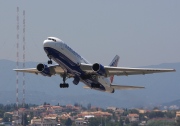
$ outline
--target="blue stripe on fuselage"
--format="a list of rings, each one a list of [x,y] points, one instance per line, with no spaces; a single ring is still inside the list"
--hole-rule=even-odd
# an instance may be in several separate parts
[[[105,87],[97,81],[95,81],[91,79],[82,79],[81,77],[87,74],[85,72],[81,70],[80,66],[79,66],[66,56],[62,53],[52,48],[48,47],[44,47],[44,49],[47,54],[47,55],[51,55],[51,58],[61,66],[64,68],[66,68],[67,72],[77,76],[83,80],[84,83],[85,81],[86,85],[89,85],[87,86],[91,87],[91,84],[99,84],[100,86],[100,88],[94,88],[101,91],[105,91]]]

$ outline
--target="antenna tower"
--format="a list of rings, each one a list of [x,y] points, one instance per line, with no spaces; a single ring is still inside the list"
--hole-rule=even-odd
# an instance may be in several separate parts
[[[16,56],[17,60],[16,58],[16,67],[18,70],[19,66],[19,7],[17,7],[17,36],[16,49],[17,49]],[[17,71],[16,74],[16,106],[18,111],[19,104],[19,100],[18,96],[19,90],[18,89],[19,79],[19,75]]]
[[[25,68],[25,43],[26,45],[25,32],[26,31],[25,28],[26,24],[25,23],[26,19],[25,21],[25,10],[23,10],[23,68]],[[25,72],[23,72],[23,101],[22,102],[24,108],[25,106]]]

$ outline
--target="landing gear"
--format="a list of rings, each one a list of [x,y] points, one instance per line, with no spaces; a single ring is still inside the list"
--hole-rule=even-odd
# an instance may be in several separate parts
[[[50,55],[46,55],[49,57],[48,63],[47,61],[48,64],[52,64],[51,56]]]
[[[48,60],[48,64],[52,64],[52,60],[50,60],[52,59]]]
[[[69,86],[69,84],[67,83],[61,83],[60,86],[60,88],[68,88]]]
[[[68,88],[69,86],[69,84],[67,83],[65,83],[67,75],[65,72],[63,75],[63,83],[60,83],[59,87],[60,85],[60,88]]]

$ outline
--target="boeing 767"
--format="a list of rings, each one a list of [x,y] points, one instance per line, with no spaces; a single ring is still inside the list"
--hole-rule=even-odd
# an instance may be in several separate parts
[[[166,72],[173,72],[176,70],[174,69],[168,69],[146,68],[137,68],[121,67],[117,67],[119,59],[118,55],[115,56],[109,66],[105,66],[99,63],[96,63],[92,64],[85,59],[61,40],[59,38],[53,37],[48,37],[43,43],[43,47],[49,59],[48,62],[49,66],[45,64],[39,63],[36,68],[18,69],[14,69],[15,71],[20,72],[25,72],[39,74],[39,73],[45,76],[51,77],[53,75],[60,75],[63,79],[63,83],[60,83],[60,88],[69,88],[69,84],[65,82],[67,78],[74,78],[73,82],[76,86],[80,81],[86,85],[84,88],[88,88],[106,92],[113,93],[117,90],[130,89],[140,89],[145,87],[135,86],[118,85],[112,84],[113,82],[114,75],[120,76],[124,76],[142,74],[140,75],[148,74]],[[57,63],[56,65],[52,65],[52,60],[56,62]]]

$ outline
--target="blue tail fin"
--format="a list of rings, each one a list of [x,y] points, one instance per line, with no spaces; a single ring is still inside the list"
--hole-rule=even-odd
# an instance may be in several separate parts
[[[119,61],[119,57],[120,58],[117,54],[111,62],[109,66],[117,67]],[[110,76],[110,81],[112,84],[114,77],[114,75]]]

